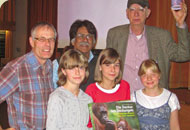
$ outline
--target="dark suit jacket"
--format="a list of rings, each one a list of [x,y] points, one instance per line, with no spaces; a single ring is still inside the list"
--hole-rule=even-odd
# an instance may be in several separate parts
[[[93,59],[88,63],[89,75],[88,79],[82,83],[81,82],[80,89],[81,89],[85,92],[86,89],[88,85],[91,85],[89,84],[96,82],[94,80],[94,76],[95,68],[98,57],[98,55],[94,55]]]
[[[183,29],[177,28],[178,36],[178,44],[175,43],[170,33],[167,31],[163,29],[155,27],[149,26],[145,26],[146,36],[149,55],[149,57],[157,62],[161,70],[162,75],[161,76],[160,83],[161,87],[168,88],[168,84],[170,67],[170,61],[179,62],[184,62],[190,60],[190,39],[190,35],[187,28]],[[107,39],[106,48],[113,48],[117,50],[120,55],[123,62],[124,63],[125,61],[126,47],[127,49],[129,30],[129,24],[124,25],[118,26],[113,28],[108,31]]]

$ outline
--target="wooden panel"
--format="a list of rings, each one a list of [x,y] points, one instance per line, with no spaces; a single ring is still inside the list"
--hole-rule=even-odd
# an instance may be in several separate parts
[[[12,46],[13,40],[12,42],[13,37],[12,34],[13,36],[12,31],[6,31],[5,46],[5,58],[1,58],[1,65],[3,66],[7,64],[11,59],[12,61],[12,54],[13,50]]]
[[[187,5],[188,11],[187,9],[188,13],[187,12],[188,15],[187,16],[186,23],[188,24],[188,28],[190,32],[190,0],[185,0],[185,1]]]
[[[1,65],[5,65],[6,63],[12,59],[12,36],[13,38],[12,33],[12,31],[16,30],[15,29],[15,0],[10,0],[6,2],[1,6],[0,11],[0,30],[8,30],[10,31],[6,31],[5,46],[5,58],[1,58]]]
[[[0,11],[0,30],[15,30],[15,0],[10,0],[6,2],[1,6]]]
[[[12,38],[13,40],[12,36],[13,38],[12,33],[11,31],[6,31],[6,39],[5,44],[6,42],[5,46],[6,50],[5,51],[5,57],[6,57],[11,59],[12,57]]]

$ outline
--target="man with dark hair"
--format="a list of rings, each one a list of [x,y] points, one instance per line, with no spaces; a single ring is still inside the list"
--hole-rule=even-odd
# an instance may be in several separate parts
[[[88,20],[77,20],[71,25],[69,33],[70,39],[70,43],[73,48],[78,50],[84,54],[88,59],[89,65],[88,63],[89,71],[89,75],[88,79],[81,84],[80,88],[84,91],[85,91],[86,87],[90,84],[94,82],[94,72],[96,64],[97,59],[97,55],[93,55],[92,51],[91,50],[95,47],[97,40],[97,31],[93,23]],[[54,83],[57,87],[56,81],[57,83],[58,77],[57,73],[58,67],[58,65],[57,60],[52,61],[54,62]]]
[[[70,37],[70,39],[71,43],[75,50],[76,49],[80,51],[89,59],[91,55],[90,56],[91,52],[91,48],[92,50],[95,46],[97,39],[97,32],[95,27],[92,22],[91,22],[87,20],[82,21],[80,20],[76,20],[71,26],[69,33]]]
[[[113,28],[108,31],[106,47],[108,48],[112,48],[116,49],[119,53],[123,62],[123,79],[129,81],[131,88],[131,92],[143,88],[143,87],[137,73],[140,65],[143,60],[150,58],[156,61],[160,68],[162,73],[160,81],[160,86],[168,89],[168,85],[170,66],[170,61],[180,62],[184,62],[190,60],[190,52],[189,54],[190,46],[189,44],[190,38],[188,30],[184,21],[187,14],[187,8],[184,2],[181,3],[181,10],[177,11],[172,10],[172,12],[177,24],[178,40],[178,44],[175,43],[171,35],[168,31],[164,30],[163,29],[145,25],[145,21],[149,16],[151,12],[149,8],[149,4],[148,0],[128,0],[127,8],[126,13],[129,20],[130,24],[121,25]]]
[[[31,36],[29,37],[29,41],[32,48],[32,51],[10,62],[4,67],[0,73],[0,103],[6,100],[8,107],[8,111],[9,123],[10,127],[14,128],[17,130],[40,130],[44,129],[46,125],[47,111],[47,106],[49,95],[54,89],[52,78],[53,74],[52,63],[49,59],[52,55],[54,50],[57,33],[53,25],[45,22],[40,22],[33,27],[31,31]]]

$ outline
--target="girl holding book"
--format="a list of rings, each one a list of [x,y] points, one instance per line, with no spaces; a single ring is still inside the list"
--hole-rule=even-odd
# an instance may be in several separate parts
[[[107,49],[102,50],[98,58],[95,69],[95,74],[94,79],[96,82],[88,86],[85,92],[92,97],[94,103],[102,103],[118,101],[125,100],[129,100],[130,98],[130,89],[129,85],[126,81],[122,80],[121,81],[122,76],[121,65],[121,61],[120,57],[118,53],[115,49],[111,48],[107,48]],[[113,121],[108,119],[108,117],[103,121],[102,119],[95,116],[93,116],[94,123],[96,129],[102,129],[109,130],[116,129],[116,123]],[[103,111],[105,111],[101,113],[106,113],[106,108],[104,107],[99,108]],[[90,124],[89,122],[89,126],[92,126],[91,122]]]
[[[89,116],[88,103],[92,103],[92,98],[85,93],[80,89],[79,88],[80,85],[83,80],[87,78],[89,73],[88,70],[88,60],[83,54],[76,50],[70,49],[72,50],[69,50],[63,54],[60,60],[58,72],[59,78],[58,83],[59,87],[52,93],[51,93],[48,104],[47,117],[47,121],[46,130],[78,130],[88,130],[87,124],[89,123]]]
[[[101,103],[117,101],[124,100],[129,100],[130,98],[130,88],[128,82],[121,80],[122,76],[121,65],[121,59],[118,53],[115,49],[111,48],[106,48],[108,49],[105,49],[100,53],[96,64],[94,80],[97,81],[94,83],[89,85],[86,90],[85,92],[92,97],[94,103]]]
[[[149,59],[144,61],[143,61],[139,69],[138,75],[140,76],[141,81],[145,88],[138,90],[131,95],[131,100],[136,102],[137,114],[139,119],[141,130],[178,130],[180,129],[179,125],[178,116],[178,111],[180,108],[179,102],[177,96],[173,93],[160,86],[159,82],[161,75],[160,69],[155,61]]]

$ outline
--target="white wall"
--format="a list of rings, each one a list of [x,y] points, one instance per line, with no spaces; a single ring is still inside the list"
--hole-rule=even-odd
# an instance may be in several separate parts
[[[91,21],[96,26],[98,33],[98,41],[96,47],[97,49],[101,49],[105,48],[106,44],[106,38],[108,29],[115,26],[123,24],[129,23],[128,19],[126,17],[127,0],[58,0],[58,48],[62,48],[69,44],[69,30],[72,23],[77,19],[87,19]]]

